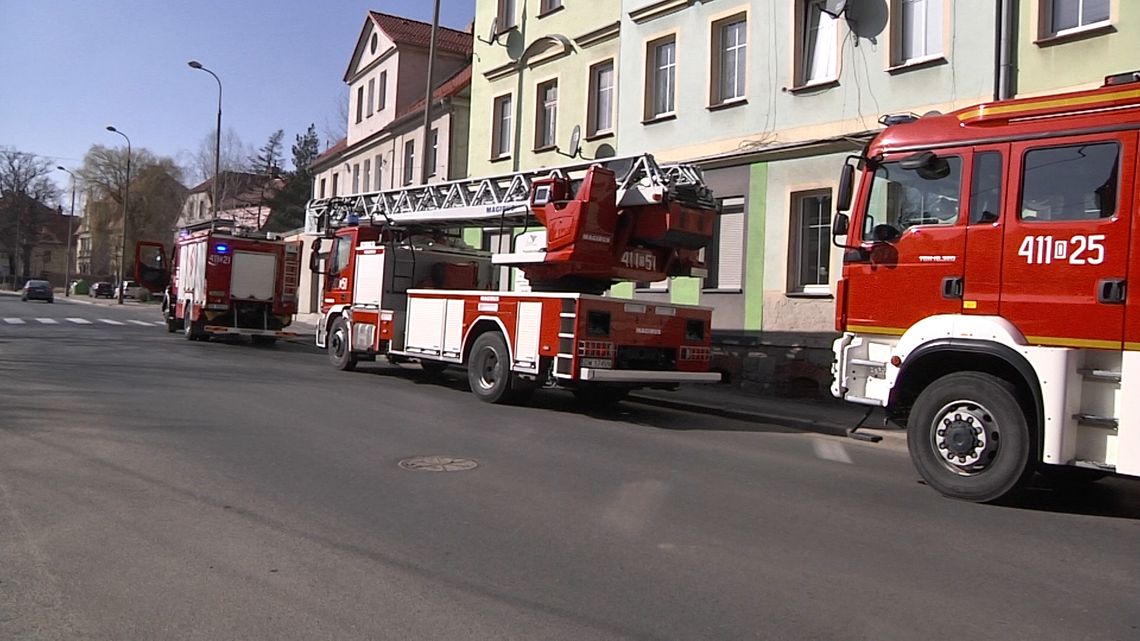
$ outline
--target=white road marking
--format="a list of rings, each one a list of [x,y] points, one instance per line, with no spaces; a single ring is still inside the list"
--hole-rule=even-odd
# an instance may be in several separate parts
[[[20,318],[4,318],[4,321],[9,324],[15,325],[19,325],[26,324],[24,320]]]
[[[88,324],[92,324],[92,322],[86,319],[80,318],[67,318],[66,320],[72,323],[84,325]]]
[[[813,439],[813,448],[817,457],[823,459],[852,465],[852,461],[844,445],[839,442],[821,439]]]
[[[111,325],[121,326],[125,324],[124,323],[116,320],[106,319],[98,319],[99,322]]]
[[[51,325],[58,324],[57,320],[53,318],[36,318],[37,321],[42,324],[46,324]]]
[[[151,327],[151,323],[146,321],[136,320],[131,320],[127,321],[129,322],[136,325]]]
[[[164,321],[156,321],[152,324],[159,326],[166,326],[167,323]]]

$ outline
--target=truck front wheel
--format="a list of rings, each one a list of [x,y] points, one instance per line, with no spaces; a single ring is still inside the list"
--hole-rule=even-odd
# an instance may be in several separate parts
[[[1026,416],[1010,384],[994,376],[979,372],[958,372],[936,379],[918,397],[908,418],[908,447],[912,461],[924,480],[932,487],[946,496],[977,502],[995,501],[1015,490],[1032,474],[1033,468],[1030,464],[1031,438]]]
[[[349,371],[354,369],[358,361],[357,356],[351,352],[350,347],[348,323],[342,318],[337,318],[331,325],[327,342],[328,357],[333,366],[340,370]]]

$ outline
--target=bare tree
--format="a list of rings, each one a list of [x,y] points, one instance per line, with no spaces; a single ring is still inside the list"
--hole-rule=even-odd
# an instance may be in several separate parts
[[[43,206],[54,203],[58,196],[58,189],[49,177],[52,166],[48,159],[3,146],[0,150],[0,244],[7,249],[9,273],[13,275],[26,273],[31,264],[32,252],[38,243],[42,224],[39,213]],[[15,261],[19,253],[20,265]]]
[[[253,154],[251,147],[242,141],[239,135],[232,129],[223,129],[220,144],[220,156],[219,169],[223,172],[243,172],[249,170],[249,165],[246,159]],[[211,129],[209,133],[200,140],[198,147],[191,160],[191,170],[195,179],[199,182],[207,180],[213,177],[215,168],[215,129]]]
[[[347,86],[335,99],[333,114],[326,117],[322,130],[329,145],[334,144],[346,136],[349,119],[349,96]]]

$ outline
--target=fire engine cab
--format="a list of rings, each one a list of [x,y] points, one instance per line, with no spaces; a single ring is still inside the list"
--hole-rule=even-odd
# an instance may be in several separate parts
[[[833,394],[851,402],[884,407],[895,420],[906,423],[911,460],[927,483],[945,495],[975,501],[993,501],[1017,488],[1033,471],[1087,481],[1111,473],[1140,476],[1140,289],[1128,286],[1140,278],[1140,215],[1136,214],[1140,118],[1140,73],[1109,77],[1100,89],[983,104],[942,115],[886,117],[885,129],[843,167],[837,198],[839,211],[832,230],[843,253],[843,279],[838,283]]]
[[[452,366],[466,367],[471,390],[482,400],[494,403],[524,401],[538,386],[565,387],[591,402],[613,402],[639,386],[671,388],[683,382],[718,382],[720,374],[710,371],[711,308],[624,300],[601,295],[612,283],[627,279],[652,281],[675,275],[703,275],[700,251],[710,240],[718,210],[695,167],[659,167],[649,155],[580,165],[310,201],[307,214],[309,231],[321,235],[314,243],[312,270],[324,275],[322,314],[316,335],[317,346],[326,349],[333,365],[344,370],[382,355],[392,362],[416,361],[430,374]],[[472,228],[499,233],[514,251],[492,252],[467,245],[462,231]],[[331,241],[323,271],[317,262],[322,237]]]

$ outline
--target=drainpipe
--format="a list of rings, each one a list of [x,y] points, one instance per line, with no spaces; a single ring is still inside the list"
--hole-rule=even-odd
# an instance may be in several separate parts
[[[1014,93],[1014,64],[1016,45],[1015,30],[1016,26],[1017,0],[1000,0],[997,15],[996,63],[994,95],[995,100],[1004,100],[1012,98]]]

